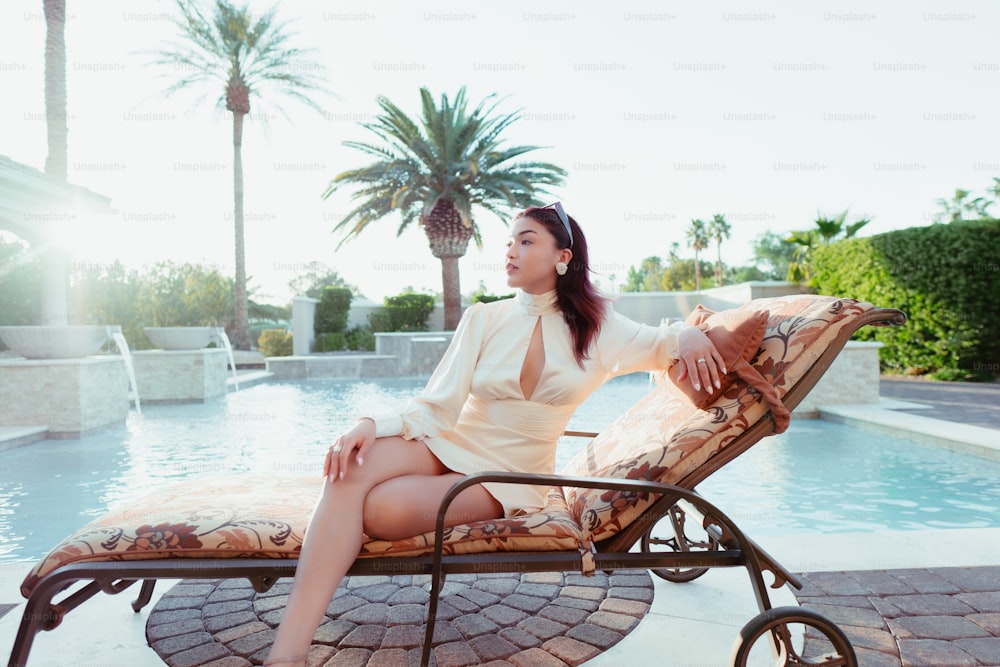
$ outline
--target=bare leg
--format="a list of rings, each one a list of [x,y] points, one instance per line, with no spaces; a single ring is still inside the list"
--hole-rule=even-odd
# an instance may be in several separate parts
[[[392,540],[402,539],[434,530],[441,501],[453,484],[463,478],[462,474],[449,472],[445,474],[432,476],[420,475],[407,475],[388,480],[374,487],[369,493],[365,502],[364,521],[365,534],[381,539]],[[464,489],[450,505],[445,516],[445,526],[451,526],[503,516],[502,506],[481,486],[477,485]],[[404,497],[407,502],[399,502]]]
[[[344,478],[333,483],[324,482],[320,498],[313,512],[300,555],[296,574],[285,611],[270,653],[273,660],[306,654],[319,625],[340,581],[359,553],[365,526],[366,499],[370,491],[388,481],[413,475],[428,477],[444,476],[451,478],[446,484],[435,484],[434,488],[444,487],[439,494],[429,492],[428,488],[410,487],[417,491],[411,495],[395,495],[395,504],[415,508],[419,515],[436,514],[437,504],[454,481],[453,477],[422,443],[394,437],[376,440],[365,459],[365,464],[359,467],[352,461]],[[476,487],[477,493],[460,495],[456,513],[464,521],[499,517],[499,507],[481,487]],[[429,530],[411,523],[411,529],[398,537],[406,537]],[[374,514],[369,522],[375,529],[381,523]],[[465,508],[467,498],[470,506]]]

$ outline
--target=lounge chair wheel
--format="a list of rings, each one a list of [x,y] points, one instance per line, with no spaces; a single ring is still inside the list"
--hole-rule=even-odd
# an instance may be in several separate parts
[[[719,543],[700,528],[688,520],[684,510],[675,505],[668,511],[668,517],[648,529],[641,539],[642,552],[650,553],[656,551],[688,552],[693,551],[715,551],[719,549]],[[691,581],[705,574],[711,568],[678,568],[651,568],[651,572],[668,581],[679,583]],[[654,532],[662,535],[667,532],[671,537],[654,535]]]
[[[733,647],[730,663],[736,667],[761,664],[791,667],[807,666],[836,667],[858,667],[857,658],[848,638],[838,626],[820,614],[801,607],[787,606],[769,610],[758,615],[744,626]]]

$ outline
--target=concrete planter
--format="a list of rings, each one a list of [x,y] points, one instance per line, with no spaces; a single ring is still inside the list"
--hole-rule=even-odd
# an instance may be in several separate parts
[[[46,325],[42,326],[0,326],[0,339],[11,352],[27,359],[76,359],[95,354],[109,339],[109,327],[104,325]]]
[[[161,350],[196,350],[204,348],[211,342],[218,340],[219,336],[219,327],[144,327],[144,331],[154,345]]]

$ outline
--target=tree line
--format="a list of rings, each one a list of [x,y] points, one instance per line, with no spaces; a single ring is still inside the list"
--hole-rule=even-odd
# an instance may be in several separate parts
[[[647,257],[637,266],[630,267],[622,288],[624,292],[700,290],[706,288],[753,280],[781,280],[809,284],[813,279],[812,258],[818,249],[840,241],[854,238],[872,220],[868,216],[848,221],[849,210],[831,216],[820,214],[814,221],[813,227],[791,232],[783,236],[771,231],[763,233],[753,243],[753,258],[748,265],[726,266],[722,259],[722,243],[730,237],[731,229],[723,214],[714,214],[710,220],[693,219],[685,232],[687,246],[694,251],[694,259],[682,258],[680,242],[673,242],[664,259],[658,256]],[[935,224],[992,219],[988,211],[997,205],[996,198],[1000,198],[1000,178],[995,177],[983,195],[973,197],[974,191],[958,188],[951,198],[938,198],[938,210],[934,217]],[[701,253],[714,245],[716,253],[714,265],[701,259]],[[711,272],[711,278],[702,278]]]

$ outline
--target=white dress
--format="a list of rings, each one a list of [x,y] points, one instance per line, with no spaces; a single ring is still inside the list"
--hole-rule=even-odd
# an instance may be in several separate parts
[[[555,290],[538,296],[519,291],[516,298],[471,306],[465,312],[449,346],[424,390],[395,411],[375,416],[376,437],[399,435],[406,439],[421,440],[448,469],[462,473],[502,471],[554,473],[556,445],[574,411],[598,386],[613,377],[638,371],[665,369],[678,358],[678,334],[684,323],[658,327],[640,324],[615,312],[609,304],[606,318],[581,367],[574,358],[571,333],[556,303]],[[506,514],[543,507],[545,487],[488,483],[484,487],[501,503]],[[544,368],[529,401],[525,399],[520,384],[520,373],[535,326],[540,318],[544,348]]]

